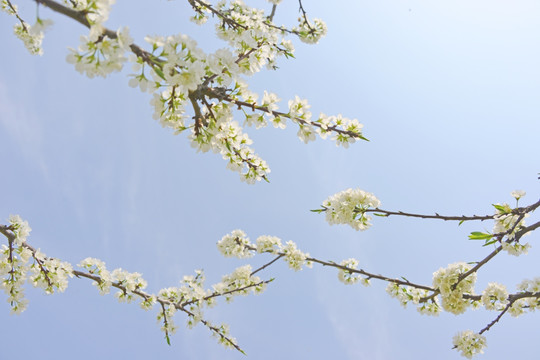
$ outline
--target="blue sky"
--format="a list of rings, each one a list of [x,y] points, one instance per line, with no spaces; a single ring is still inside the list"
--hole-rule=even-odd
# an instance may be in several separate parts
[[[328,35],[315,47],[296,42],[296,60],[280,62],[278,72],[262,72],[249,80],[253,91],[273,90],[285,101],[297,95],[309,99],[313,113],[339,114],[360,120],[370,142],[356,143],[346,150],[322,139],[304,146],[291,123],[286,130],[248,129],[255,151],[271,165],[270,182],[248,186],[232,173],[218,155],[195,153],[184,134],[176,136],[153,120],[148,95],[127,87],[129,69],[104,79],[86,79],[66,63],[67,47],[76,47],[85,28],[44,8],[40,15],[56,22],[45,38],[43,57],[31,57],[12,33],[13,19],[2,13],[0,27],[3,48],[0,65],[0,153],[2,157],[0,219],[19,213],[33,228],[29,242],[51,256],[75,263],[89,256],[103,259],[111,270],[118,267],[143,273],[151,292],[177,284],[183,276],[203,267],[210,285],[243,263],[263,264],[267,256],[243,261],[222,258],[214,244],[224,235],[240,227],[253,239],[267,233],[293,242],[316,258],[339,261],[354,256],[366,270],[430,284],[432,272],[453,262],[480,260],[490,250],[466,239],[470,231],[491,229],[491,224],[464,225],[400,218],[377,219],[366,233],[324,223],[324,216],[308,212],[330,195],[353,186],[376,194],[385,209],[444,214],[489,214],[495,202],[511,202],[510,190],[527,190],[525,204],[537,201],[540,112],[537,101],[540,96],[540,5],[534,1],[412,1],[303,2],[310,15],[327,21]],[[345,286],[338,282],[335,270],[316,267],[295,273],[279,263],[261,275],[276,278],[264,294],[221,303],[206,313],[211,320],[227,322],[250,358],[375,359],[460,358],[451,348],[451,338],[457,331],[482,328],[496,315],[480,310],[460,316],[443,314],[437,318],[421,317],[413,307],[404,309],[384,292],[386,284]],[[1,313],[5,357],[80,358],[236,359],[245,357],[218,345],[204,327],[188,330],[180,313],[176,318],[179,329],[168,347],[155,320],[155,310],[145,314],[136,304],[119,304],[112,295],[101,297],[88,281],[73,279],[66,293],[47,296],[28,288],[29,309],[20,316],[10,316],[8,303]],[[224,46],[214,36],[211,26],[197,27],[187,21],[192,12],[183,1],[118,1],[107,24],[111,29],[127,24],[136,43],[143,44],[144,35],[185,33],[195,38],[206,51]],[[505,317],[488,335],[486,358],[533,357],[539,316],[534,313],[517,318]],[[518,258],[499,256],[478,275],[477,293],[490,281],[499,281],[512,290],[522,279],[536,276],[538,251],[533,234],[529,255]],[[275,21],[290,24],[297,16],[297,2],[285,0],[278,10]],[[29,22],[36,8],[19,3]]]

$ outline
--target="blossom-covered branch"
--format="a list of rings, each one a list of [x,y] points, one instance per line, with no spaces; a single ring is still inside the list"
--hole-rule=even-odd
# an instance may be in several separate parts
[[[288,118],[299,127],[298,136],[305,143],[315,140],[316,134],[325,139],[330,134],[337,144],[346,147],[357,140],[367,140],[362,133],[362,125],[355,119],[320,114],[316,120],[311,119],[310,104],[298,97],[288,102],[289,111],[278,111],[279,97],[265,91],[262,101],[258,101],[258,95],[249,90],[243,78],[259,72],[262,68],[277,69],[276,62],[279,57],[293,58],[294,47],[291,41],[285,39],[286,34],[296,34],[302,42],[317,43],[326,33],[326,25],[319,18],[310,22],[301,3],[300,8],[299,26],[289,29],[272,23],[273,15],[267,17],[263,11],[249,6],[240,1],[219,2],[216,6],[201,0],[187,0],[196,12],[192,20],[199,24],[206,23],[208,13],[217,17],[216,32],[219,38],[227,42],[228,46],[209,55],[199,48],[194,40],[183,34],[165,37],[147,37],[146,41],[152,46],[152,51],[147,51],[133,42],[127,27],[114,31],[105,27],[113,0],[82,0],[58,2],[53,0],[33,0],[38,4],[71,18],[90,29],[89,35],[83,37],[77,50],[73,49],[67,59],[75,65],[76,70],[90,77],[100,76],[104,77],[113,72],[121,70],[128,59],[126,52],[132,53],[129,59],[134,65],[136,73],[130,75],[130,85],[153,94],[154,118],[160,121],[161,125],[173,129],[176,134],[189,130],[192,147],[203,152],[211,150],[225,158],[229,169],[240,173],[242,180],[251,183],[268,179],[269,167],[251,148],[252,141],[243,130],[244,126],[255,125],[258,129],[270,123],[275,127],[284,129]],[[236,107],[244,121],[242,126],[235,118],[233,111]],[[185,109],[189,105],[193,108],[194,116],[190,116]],[[272,14],[280,1],[272,1]],[[250,114],[244,108],[252,109]]]
[[[203,308],[215,305],[216,298],[222,297],[231,302],[235,296],[261,293],[272,279],[263,280],[253,275],[261,269],[254,270],[248,265],[238,268],[232,274],[223,276],[222,281],[212,286],[212,290],[204,288],[204,273],[198,269],[195,276],[184,276],[182,286],[163,289],[156,295],[145,292],[147,284],[140,273],[130,273],[122,269],[107,270],[103,261],[92,258],[86,258],[77,265],[86,271],[73,269],[71,264],[47,256],[27,243],[26,240],[31,230],[27,222],[22,220],[19,216],[10,216],[10,225],[0,225],[0,232],[8,239],[8,246],[2,245],[0,252],[0,275],[3,279],[0,286],[8,296],[13,313],[20,313],[29,305],[24,295],[23,285],[27,281],[42,289],[48,294],[65,291],[68,285],[68,279],[72,277],[90,279],[102,295],[109,293],[112,287],[119,290],[115,295],[120,302],[131,302],[139,297],[141,309],[150,310],[156,302],[162,307],[156,318],[162,322],[162,330],[169,345],[171,336],[177,329],[173,317],[177,311],[184,312],[188,318],[187,323],[190,328],[199,322],[208,328],[218,338],[219,342],[244,353],[235,339],[230,336],[227,324],[216,325],[204,318]]]
[[[540,307],[540,278],[525,280],[518,285],[516,293],[510,294],[502,284],[490,283],[481,295],[476,295],[474,289],[478,271],[503,250],[514,256],[526,253],[531,245],[519,242],[523,236],[539,228],[540,221],[526,227],[523,219],[540,207],[540,201],[528,206],[511,208],[508,204],[495,204],[496,214],[487,216],[452,217],[437,215],[433,216],[386,211],[387,215],[396,215],[459,221],[476,220],[484,221],[491,220],[495,221],[493,234],[481,235],[475,231],[468,237],[473,240],[485,240],[487,245],[499,242],[499,246],[482,260],[475,263],[460,262],[449,265],[434,272],[431,286],[412,282],[403,277],[400,279],[369,272],[358,267],[358,260],[351,258],[338,262],[321,260],[299,250],[294,242],[288,241],[284,246],[279,238],[265,235],[258,237],[254,245],[242,230],[236,230],[222,238],[217,245],[221,253],[227,257],[249,258],[258,253],[269,253],[277,256],[269,265],[281,258],[294,270],[301,270],[303,266],[311,267],[313,263],[338,269],[338,279],[345,284],[361,283],[368,286],[372,278],[389,283],[386,290],[390,296],[395,297],[404,307],[410,303],[417,305],[417,310],[422,314],[437,315],[443,310],[457,315],[465,312],[466,308],[484,306],[486,310],[500,311],[496,318],[477,333],[469,330],[457,334],[453,340],[454,347],[464,356],[469,358],[476,354],[481,353],[486,345],[486,340],[483,334],[496,324],[507,311],[513,316],[519,316],[527,310],[532,311]],[[327,220],[330,224],[345,223],[358,230],[368,229],[370,218],[364,213],[371,212],[380,212],[380,202],[373,194],[357,189],[349,189],[327,198],[319,212],[327,212]],[[525,192],[511,192],[517,203],[525,194]]]

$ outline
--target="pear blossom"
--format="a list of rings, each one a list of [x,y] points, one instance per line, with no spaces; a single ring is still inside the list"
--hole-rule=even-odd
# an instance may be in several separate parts
[[[242,230],[234,230],[229,234],[225,235],[217,244],[218,249],[223,256],[227,257],[248,258],[253,256],[253,254],[248,248],[251,244],[248,237],[246,235]]]
[[[498,283],[490,282],[487,287],[482,293],[482,302],[487,310],[495,310],[500,311],[504,309],[508,303],[508,292],[504,286]]]
[[[460,314],[465,312],[466,308],[472,304],[469,301],[463,298],[463,294],[474,294],[474,285],[476,281],[476,274],[475,272],[469,275],[458,283],[459,277],[467,272],[471,269],[470,265],[463,262],[451,264],[446,268],[441,268],[433,274],[433,287],[439,290],[441,295],[443,309],[454,314]]]
[[[453,340],[453,344],[463,357],[470,359],[475,355],[483,353],[483,349],[485,348],[487,343],[484,335],[477,334],[470,330],[468,330],[459,333],[454,336]]]
[[[347,224],[357,230],[367,230],[371,225],[369,222],[372,217],[366,214],[366,210],[373,208],[378,208],[381,202],[372,194],[359,189],[347,189],[331,196],[324,201],[322,206],[326,214],[326,220],[330,225],[339,224]]]
[[[511,192],[511,196],[515,198],[518,201],[527,194],[526,193],[526,192],[522,190],[516,190]]]

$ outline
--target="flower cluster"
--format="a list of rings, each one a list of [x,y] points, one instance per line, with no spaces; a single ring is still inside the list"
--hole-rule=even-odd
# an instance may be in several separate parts
[[[147,283],[139,272],[131,273],[120,268],[115,269],[111,272],[107,270],[104,262],[98,259],[92,258],[86,258],[77,265],[88,271],[88,273],[96,276],[94,283],[102,296],[110,292],[111,285],[119,289],[119,291],[114,295],[118,298],[119,302],[130,302],[134,300],[135,296],[141,297],[140,292],[146,288]],[[143,302],[141,303],[141,307],[147,309],[151,302],[149,303],[147,298],[143,296]]]
[[[92,284],[97,287],[101,295],[109,294],[113,280],[110,273],[106,268],[105,263],[101,260],[89,257],[81,261],[78,266],[87,270],[89,274],[95,275],[99,277],[99,281],[96,281]]]
[[[522,294],[531,295],[526,297],[515,300],[512,305],[509,309],[510,314],[515,317],[516,317],[524,313],[524,310],[527,309],[530,311],[534,311],[540,308],[540,302],[539,298],[540,290],[540,277],[537,277],[531,280],[525,280],[520,283],[517,288]]]
[[[421,289],[411,286],[400,285],[394,282],[390,282],[387,286],[386,291],[390,296],[397,299],[404,308],[411,302],[417,306],[417,309],[421,314],[435,316],[439,315],[440,311],[441,310],[436,297],[429,300],[422,300],[429,296],[429,292],[427,290]]]
[[[14,34],[22,41],[29,52],[33,55],[43,55],[42,43],[44,36],[44,32],[52,23],[52,21],[47,19],[36,18],[36,23],[31,26],[21,18],[18,12],[18,7],[10,1],[4,0],[0,0],[0,9],[8,14],[17,18],[19,22],[14,27]]]
[[[283,252],[285,255],[285,260],[290,268],[296,271],[301,270],[304,265],[310,267],[312,266],[311,262],[307,258],[309,257],[309,253],[304,253],[297,248],[296,244],[292,241],[288,241],[283,248]]]
[[[531,245],[527,243],[520,243],[519,240],[515,242],[515,234],[525,226],[524,218],[528,217],[529,214],[520,215],[513,212],[513,210],[510,205],[506,204],[494,204],[495,210],[496,208],[495,222],[493,229],[493,234],[506,234],[508,239],[507,241],[502,241],[501,244],[502,248],[510,255],[517,256],[527,253]],[[526,194],[522,191],[513,191],[512,196],[518,200]]]
[[[463,298],[463,294],[474,294],[474,285],[476,281],[476,273],[472,273],[465,278],[461,279],[462,276],[471,269],[470,265],[463,262],[451,264],[446,268],[441,268],[433,274],[433,287],[439,290],[442,300],[442,305],[443,309],[454,314],[462,314],[471,303],[469,300]]]
[[[25,310],[28,304],[28,300],[25,298],[25,294],[23,286],[26,281],[28,268],[27,263],[30,256],[29,251],[24,251],[22,247],[19,247],[14,251],[10,248],[2,244],[0,251],[0,275],[2,280],[0,283],[0,287],[8,297],[7,300],[10,304],[12,313],[18,314]]]
[[[271,253],[275,254],[282,250],[282,246],[280,238],[274,236],[265,235],[259,236],[256,240],[256,249],[258,253]]]
[[[115,0],[62,0],[66,5],[76,10],[85,14],[86,18],[91,25],[99,25],[103,23],[108,19],[112,5],[117,1]]]
[[[223,256],[227,257],[248,258],[253,256],[253,253],[250,249],[251,244],[248,237],[246,235],[242,230],[235,230],[230,234],[225,235],[217,244],[218,249]]]
[[[88,36],[81,36],[80,41],[80,46],[76,49],[70,49],[71,53],[65,58],[69,63],[74,64],[77,71],[91,78],[98,76],[105,77],[110,73],[120,71],[127,59],[124,54],[130,50],[130,46],[133,40],[129,35],[128,28],[126,27],[120,29],[115,33],[104,28],[103,24],[108,19],[112,5],[114,4],[116,0],[63,0],[66,5],[84,16],[88,22],[90,29]]]
[[[454,336],[453,340],[453,344],[456,348],[461,354],[463,356],[470,359],[475,355],[483,353],[483,350],[486,346],[486,340],[485,336],[475,333],[471,330],[467,330],[459,333]]]
[[[24,22],[19,23],[14,26],[14,34],[22,41],[29,52],[33,55],[43,55],[42,43],[44,36],[44,32],[46,28],[52,25],[52,21],[43,19],[37,18],[36,23],[31,26]]]
[[[0,10],[4,11],[5,12],[9,15],[14,16],[18,13],[18,6],[14,4],[13,4],[9,1],[5,0],[1,0],[0,3]]]
[[[68,285],[68,278],[73,277],[73,269],[71,264],[67,262],[63,262],[54,258],[49,258],[39,251],[34,252],[35,263],[31,265],[30,269],[32,273],[29,279],[34,287],[42,288],[46,294],[54,294],[55,288],[60,292],[64,292]]]
[[[109,73],[120,71],[126,61],[125,52],[129,50],[129,45],[133,42],[126,27],[118,30],[115,37],[110,37],[103,32],[103,28],[99,26],[92,27],[88,36],[81,36],[78,49],[70,49],[71,53],[67,57],[67,62],[75,65],[75,69],[80,73],[92,78],[97,76],[106,77]]]
[[[370,285],[369,278],[362,277],[355,273],[345,269],[340,269],[338,272],[338,277],[339,281],[347,285],[355,284],[360,280],[362,280],[362,284],[366,286]],[[356,270],[358,267],[359,261],[353,258],[349,258],[351,259],[344,260],[339,264],[349,269]]]
[[[487,310],[495,310],[500,311],[504,309],[508,303],[508,292],[504,286],[500,284],[492,282],[488,284],[487,288],[482,292],[481,300]]]
[[[527,216],[523,216],[519,223],[516,222],[520,219],[520,215],[514,214],[512,209],[509,204],[505,203],[503,204],[495,204],[494,206],[496,210],[495,223],[493,229],[493,234],[504,234],[512,230],[508,235],[508,239],[513,239],[517,231],[519,231],[525,224],[523,217]]]
[[[245,265],[234,270],[231,274],[223,276],[221,283],[214,285],[213,288],[216,293],[224,294],[226,300],[231,301],[234,295],[246,295],[251,291],[257,294],[262,293],[265,289],[266,283],[261,281],[259,277],[251,275],[253,271],[251,265]]]
[[[299,24],[300,25],[292,30],[299,34],[300,40],[306,43],[311,44],[317,43],[322,37],[326,35],[327,31],[326,24],[322,20],[318,19],[313,19],[313,24],[308,21],[305,17],[298,17]]]
[[[371,208],[378,208],[381,202],[372,194],[359,189],[348,189],[331,196],[323,202],[322,206],[325,213],[326,211],[326,220],[330,225],[337,224],[348,224],[356,230],[365,230],[372,225],[368,222],[372,219],[365,211]]]
[[[304,265],[310,267],[313,265],[309,259],[310,255],[299,250],[293,241],[287,241],[285,245],[282,245],[281,240],[277,237],[265,235],[259,237],[256,241],[256,245],[250,243],[244,232],[240,230],[235,230],[230,234],[225,235],[218,243],[217,246],[220,252],[226,257],[249,258],[256,252],[261,253],[270,253],[278,255],[283,258],[290,268],[296,271],[301,270]]]
[[[32,230],[27,221],[23,220],[19,215],[10,215],[9,219],[10,227],[15,236],[15,246],[22,246],[23,243],[25,243],[27,238]]]
[[[71,264],[53,258],[49,258],[39,250],[35,250],[27,245],[26,241],[31,231],[29,224],[18,215],[11,215],[9,218],[9,229],[13,235],[13,241],[9,243],[9,246],[2,245],[0,256],[0,275],[2,279],[0,286],[8,296],[8,301],[11,305],[13,313],[20,313],[26,309],[28,302],[25,298],[23,285],[28,281],[35,287],[42,288],[46,294],[51,294],[57,291],[62,292],[67,288],[68,282],[68,278],[73,276],[73,270]],[[30,265],[30,259],[35,261]]]

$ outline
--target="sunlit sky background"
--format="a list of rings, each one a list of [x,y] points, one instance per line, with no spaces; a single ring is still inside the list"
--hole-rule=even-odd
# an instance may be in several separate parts
[[[184,134],[176,136],[153,120],[149,96],[127,86],[129,69],[104,79],[87,79],[66,63],[67,47],[76,47],[85,27],[44,8],[40,15],[56,22],[45,38],[43,57],[32,57],[12,34],[13,18],[1,13],[0,100],[0,216],[4,224],[10,214],[20,214],[33,228],[29,242],[47,254],[76,264],[88,256],[103,259],[111,270],[118,267],[143,273],[151,292],[178,284],[181,277],[203,267],[210,285],[243,263],[261,264],[271,259],[267,255],[245,261],[223,258],[214,245],[224,235],[240,227],[254,240],[265,233],[296,242],[301,249],[318,258],[338,261],[355,256],[363,269],[430,285],[432,272],[453,262],[481,260],[490,250],[466,239],[470,231],[491,230],[491,223],[471,225],[398,218],[375,219],[373,228],[361,233],[344,226],[329,226],[322,215],[311,213],[327,196],[353,186],[375,193],[385,209],[455,215],[492,213],[491,203],[512,201],[509,192],[519,188],[528,192],[523,205],[537,201],[540,141],[540,2],[478,0],[320,2],[304,0],[308,15],[326,20],[329,35],[314,47],[297,42],[296,60],[280,62],[278,72],[265,71],[250,79],[251,88],[260,93],[267,88],[285,101],[297,95],[309,99],[314,113],[339,114],[362,121],[369,142],[356,143],[346,150],[321,139],[307,146],[298,140],[294,124],[282,131],[271,128],[249,129],[255,151],[271,165],[270,183],[247,185],[216,154],[196,154]],[[251,359],[455,359],[460,357],[451,347],[452,336],[459,331],[482,328],[497,315],[479,309],[460,316],[443,314],[437,318],[420,316],[413,307],[404,309],[384,292],[386,284],[345,286],[337,281],[336,271],[316,266],[296,273],[280,262],[261,273],[263,278],[276,278],[263,295],[238,298],[205,312],[210,321],[230,323],[232,333]],[[168,347],[155,319],[157,308],[146,313],[135,304],[119,304],[112,295],[100,296],[88,280],[73,279],[65,293],[49,296],[28,288],[29,309],[20,316],[10,315],[7,302],[0,311],[2,358],[72,358],[245,359],[243,355],[218,345],[204,326],[187,330],[182,313],[175,316],[179,329]],[[113,28],[128,25],[136,42],[144,46],[144,35],[185,33],[195,38],[203,49],[210,52],[225,45],[214,37],[212,25],[198,27],[187,21],[192,12],[182,0],[118,1],[106,26]],[[517,319],[506,316],[489,333],[485,359],[536,358],[539,315],[533,312]],[[500,255],[478,275],[478,294],[489,281],[499,281],[513,290],[522,279],[537,276],[539,248],[534,234],[530,254],[519,258]],[[297,1],[284,0],[276,15],[275,22],[292,25],[298,14]],[[33,23],[35,5],[19,1],[23,16]]]

